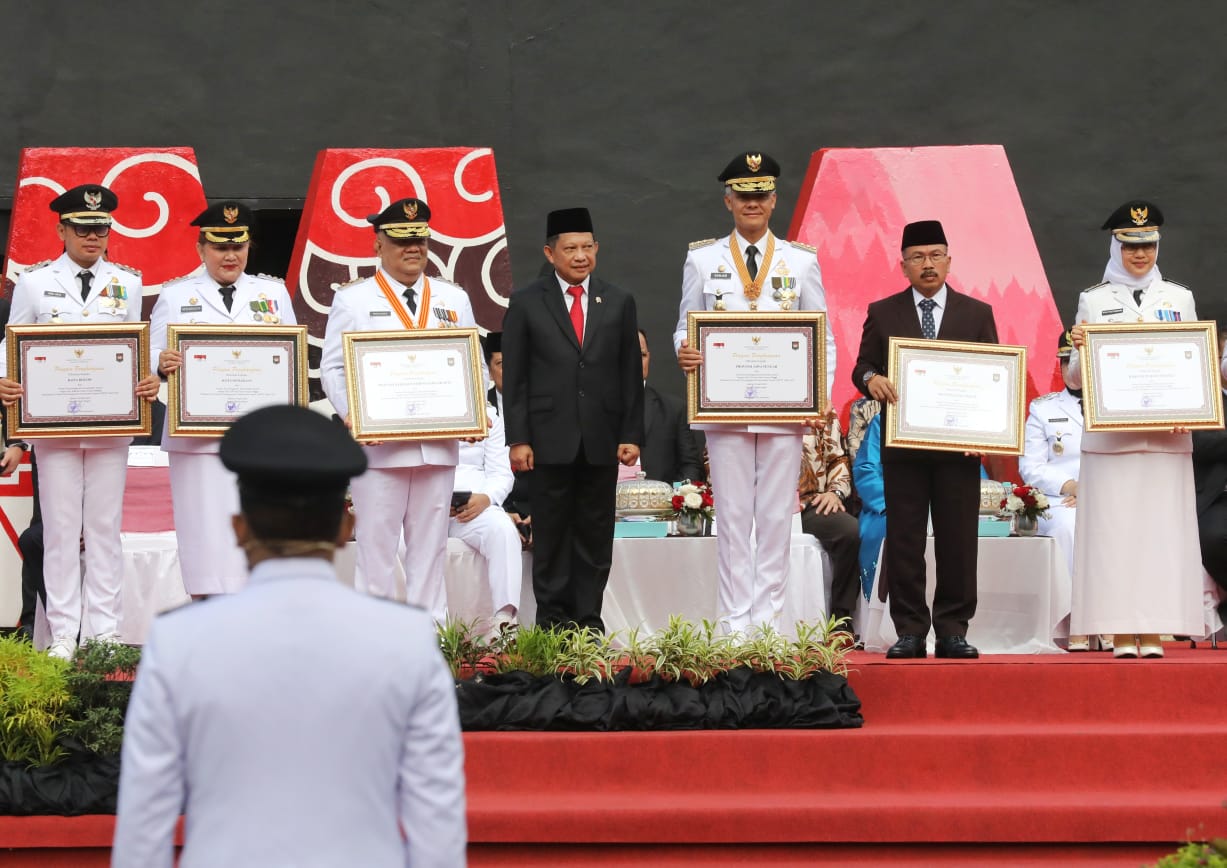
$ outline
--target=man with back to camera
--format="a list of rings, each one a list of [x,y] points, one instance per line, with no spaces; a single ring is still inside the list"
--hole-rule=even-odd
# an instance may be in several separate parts
[[[463,755],[453,680],[441,655],[430,615],[422,610],[359,594],[339,583],[332,561],[336,549],[348,541],[355,521],[345,508],[346,485],[367,467],[367,456],[341,425],[305,407],[274,405],[237,420],[220,442],[220,461],[238,477],[240,509],[232,528],[249,561],[250,577],[242,591],[181,607],[156,618],[145,644],[125,722],[112,866],[116,868],[169,868],[174,862],[173,835],[180,812],[186,815],[181,865],[458,866],[465,864],[466,832]]]
[[[645,416],[634,296],[592,275],[598,249],[590,214],[584,207],[552,211],[547,217],[544,253],[552,272],[513,293],[503,325],[505,427],[513,471],[533,470],[533,584],[539,626],[574,625],[602,631],[601,601],[611,566],[618,464],[631,465],[638,460]]]
[[[758,424],[705,424],[693,426],[705,432],[718,522],[719,622],[724,633],[741,633],[763,624],[779,626],[789,568],[792,520],[795,513],[798,468],[802,465],[802,425]],[[749,150],[736,156],[717,177],[724,186],[724,204],[733,217],[734,229],[727,237],[691,243],[684,265],[681,303],[673,341],[683,372],[696,371],[703,361],[701,350],[687,345],[687,314],[691,311],[826,311],[826,300],[815,248],[779,239],[770,231],[769,221],[776,204],[775,182],[781,171],[778,163],[767,154]],[[837,360],[833,333],[828,322],[825,336],[827,381],[819,386],[829,399]]]
[[[885,655],[891,659],[926,657],[926,638],[931,625],[936,633],[936,657],[963,659],[978,657],[978,651],[964,638],[977,604],[977,570],[980,467],[979,456],[947,451],[883,447],[882,460],[889,529],[885,542],[884,567],[889,583],[890,612],[899,638]],[[869,305],[852,382],[863,394],[880,402],[896,403],[897,387],[887,377],[889,339],[893,337],[998,343],[992,306],[951,289],[945,282],[952,261],[941,222],[928,220],[908,224],[903,230],[900,268],[911,286]],[[936,590],[931,614],[926,601],[926,528],[931,510],[936,564]]]
[[[369,594],[390,599],[395,597],[399,547],[402,531],[406,545],[403,563],[407,602],[427,609],[440,622],[447,618],[444,568],[450,503],[460,446],[455,438],[373,443],[367,446],[371,470],[353,482],[351,493],[358,522],[356,586]],[[330,309],[320,366],[323,390],[342,420],[349,417],[342,337],[345,332],[476,327],[469,299],[460,286],[426,275],[431,210],[424,201],[410,198],[393,202],[383,212],[367,217],[375,232],[374,248],[380,266],[374,275],[337,289]]]

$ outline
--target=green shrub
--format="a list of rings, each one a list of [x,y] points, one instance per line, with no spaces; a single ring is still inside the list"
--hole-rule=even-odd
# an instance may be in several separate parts
[[[1227,868],[1227,839],[1216,839],[1211,842],[1190,842],[1175,853],[1164,857],[1156,863],[1156,868]]]
[[[116,754],[121,750],[124,719],[140,654],[140,648],[110,643],[88,643],[79,649],[74,660],[75,666],[67,675],[70,700],[64,734],[88,750],[101,755]]]
[[[70,698],[67,676],[71,664],[36,651],[26,639],[15,636],[0,637],[0,759],[36,766],[49,766],[67,754],[58,741],[67,715]]]

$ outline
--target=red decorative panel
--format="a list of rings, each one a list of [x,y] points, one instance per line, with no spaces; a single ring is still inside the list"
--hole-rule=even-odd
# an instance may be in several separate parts
[[[826,149],[813,153],[788,237],[817,247],[839,355],[833,402],[842,409],[859,395],[849,380],[869,303],[908,286],[900,270],[900,236],[905,223],[926,219],[942,220],[952,256],[949,284],[956,289],[992,304],[1001,343],[1028,346],[1028,397],[1061,387],[1054,351],[1062,325],[1003,146],[994,145],[865,149]]]
[[[477,321],[484,331],[500,329],[512,283],[505,228],[493,153],[489,148],[458,147],[417,149],[329,149],[318,153],[287,277],[299,324],[308,325],[311,338],[311,369],[315,377],[329,307],[336,286],[375,271],[374,232],[365,219],[399,198],[414,197],[427,201],[431,210],[430,273],[456,283],[467,290]],[[313,388],[313,399],[321,395]]]
[[[15,625],[20,612],[21,576],[21,557],[17,538],[29,526],[33,505],[33,479],[28,454],[12,474],[0,478],[0,626],[9,627]]]
[[[64,190],[86,183],[102,184],[115,191],[119,200],[108,248],[108,258],[141,269],[145,286],[143,309],[147,319],[163,281],[189,272],[200,264],[195,248],[197,230],[188,224],[206,205],[194,152],[192,148],[26,148],[21,154],[6,260],[6,296],[12,283],[26,266],[59,256],[63,248],[54,230],[56,218],[47,205]]]

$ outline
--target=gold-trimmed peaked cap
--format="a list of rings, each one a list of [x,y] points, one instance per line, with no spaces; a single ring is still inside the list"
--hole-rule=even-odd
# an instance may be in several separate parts
[[[61,223],[99,226],[110,225],[112,221],[111,212],[118,207],[118,197],[109,189],[97,184],[86,184],[69,189],[51,201],[48,207],[59,214]]]
[[[250,242],[254,223],[254,213],[249,207],[239,202],[227,200],[213,204],[195,218],[190,225],[199,227],[201,233],[206,241],[221,244]]]
[[[1058,359],[1067,359],[1071,356],[1072,350],[1072,338],[1071,329],[1063,331],[1058,340],[1057,351],[1056,355]]]
[[[1100,229],[1111,230],[1116,238],[1124,244],[1141,244],[1157,242],[1160,238],[1159,227],[1164,223],[1164,217],[1158,206],[1145,200],[1130,200],[1119,207],[1110,215]]]
[[[415,198],[405,198],[392,203],[380,213],[370,215],[366,218],[376,231],[382,231],[391,238],[397,239],[414,238],[430,238],[429,223],[431,212],[426,202]]]
[[[775,182],[782,172],[777,161],[769,155],[759,150],[754,150],[741,153],[734,157],[717,178],[728,187],[737,192],[773,192],[776,188]]]

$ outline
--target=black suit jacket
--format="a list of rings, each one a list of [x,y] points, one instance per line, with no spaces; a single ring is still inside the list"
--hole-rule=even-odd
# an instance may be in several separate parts
[[[856,366],[851,373],[854,386],[866,396],[871,397],[864,382],[865,374],[871,371],[885,375],[888,369],[888,350],[890,337],[923,338],[919,318],[913,300],[913,292],[910,286],[903,291],[869,304]],[[992,307],[988,304],[956,291],[947,286],[947,298],[937,338],[942,340],[999,343]],[[922,457],[955,459],[964,457],[959,453],[892,448],[882,450],[883,461],[900,460],[916,460]]]
[[[1192,432],[1193,451],[1192,456],[1196,496],[1196,508],[1200,517],[1218,497],[1223,494],[1227,483],[1227,430],[1199,430]]]
[[[643,394],[636,308],[632,295],[593,276],[589,282],[589,301],[582,348],[577,340],[558,280],[552,273],[513,293],[503,325],[504,393],[506,439],[509,445],[528,444],[533,448],[535,464],[567,464],[576,460],[582,445],[584,461],[592,465],[616,464],[619,443],[643,444],[644,419]]]
[[[644,386],[645,439],[641,447],[641,468],[649,479],[671,482],[686,480],[697,481],[703,478],[701,453],[695,435],[687,423],[685,403],[673,396],[662,394],[650,386]]]

